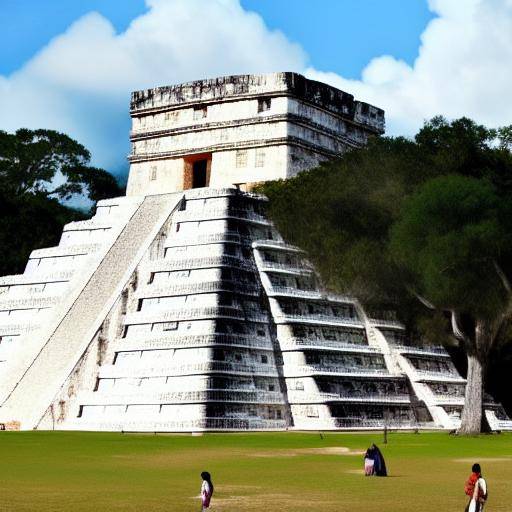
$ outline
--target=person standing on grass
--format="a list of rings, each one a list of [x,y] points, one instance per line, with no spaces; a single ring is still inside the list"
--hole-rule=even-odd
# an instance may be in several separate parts
[[[379,448],[374,444],[372,445],[375,454],[374,459],[375,460],[374,467],[374,472],[375,476],[382,477],[387,477],[387,470],[384,458]]]
[[[472,468],[472,472],[465,485],[465,493],[470,497],[470,501],[466,507],[465,512],[483,512],[484,507],[488,494],[486,480],[482,477],[480,464],[473,464]]]
[[[204,470],[201,474],[202,481],[201,492],[202,507],[201,510],[203,511],[209,508],[212,495],[213,495],[214,487],[212,482],[210,473]]]
[[[385,462],[382,454],[378,447],[373,443],[366,452],[364,460],[365,468],[365,476],[381,476],[379,477],[387,476],[387,471]]]
[[[372,446],[367,449],[364,459],[364,464],[365,476],[372,476],[374,475],[375,453],[373,446]]]

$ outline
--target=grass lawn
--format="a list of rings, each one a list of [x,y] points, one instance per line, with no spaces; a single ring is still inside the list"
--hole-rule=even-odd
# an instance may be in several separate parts
[[[473,462],[480,461],[489,486],[489,499],[486,511],[512,511],[512,434],[466,438],[459,438],[442,433],[390,434],[388,444],[382,445],[382,433],[329,433],[325,434],[301,433],[210,434],[202,436],[178,435],[144,435],[68,432],[1,432],[0,437],[0,511],[74,511],[173,511],[199,511],[200,471],[210,470],[215,487],[211,512],[259,511],[382,512],[462,512],[465,505],[464,484]],[[390,474],[390,478],[365,478],[362,473],[362,453],[371,442],[378,444],[383,451]]]

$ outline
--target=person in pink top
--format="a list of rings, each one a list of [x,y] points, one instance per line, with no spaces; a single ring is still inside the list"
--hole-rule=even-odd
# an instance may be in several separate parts
[[[201,474],[202,481],[201,492],[202,508],[202,512],[209,508],[212,495],[213,495],[214,487],[212,482],[210,473],[204,470]]]

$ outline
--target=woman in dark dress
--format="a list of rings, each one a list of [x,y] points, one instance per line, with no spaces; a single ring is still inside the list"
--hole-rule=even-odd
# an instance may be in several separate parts
[[[383,477],[387,476],[387,471],[385,461],[383,456],[381,452],[377,446],[374,443],[372,446],[374,450],[374,475]]]

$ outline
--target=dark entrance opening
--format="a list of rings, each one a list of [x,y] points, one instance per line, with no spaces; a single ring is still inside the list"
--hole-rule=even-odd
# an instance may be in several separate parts
[[[193,162],[193,171],[192,188],[199,188],[207,186],[207,159],[199,160]]]
[[[183,159],[183,190],[187,190],[193,188],[209,187],[212,158],[211,153],[204,153],[202,154],[198,154],[186,156]]]

